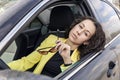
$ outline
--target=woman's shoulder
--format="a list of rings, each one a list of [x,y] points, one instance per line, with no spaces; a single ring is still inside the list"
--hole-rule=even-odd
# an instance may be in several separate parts
[[[57,38],[57,36],[53,34],[51,34],[47,37],[50,38]]]

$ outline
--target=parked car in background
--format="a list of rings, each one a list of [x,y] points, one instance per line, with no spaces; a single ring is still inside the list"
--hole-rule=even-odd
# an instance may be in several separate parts
[[[96,53],[90,53],[84,57],[78,62],[65,71],[56,76],[54,79],[59,80],[120,80],[120,28],[120,11],[113,6],[109,1],[105,0],[15,0],[14,5],[13,3],[10,5],[11,1],[14,1],[14,0],[11,0],[9,3],[10,7],[5,8],[5,4],[2,8],[2,13],[0,13],[0,56],[1,54],[0,66],[1,70],[8,69],[9,67],[5,64],[11,61],[15,60],[27,55],[33,51],[41,42],[46,36],[46,34],[56,33],[57,29],[60,28],[60,33],[64,33],[67,23],[67,22],[71,20],[70,17],[66,18],[65,17],[66,13],[62,12],[67,10],[62,9],[63,11],[58,11],[57,16],[50,16],[56,14],[51,12],[56,6],[65,6],[69,7],[72,11],[73,15],[74,18],[79,17],[86,16],[90,16],[95,18],[102,24],[104,32],[105,32],[106,36],[106,44],[104,48],[104,50],[102,50]],[[53,21],[52,27],[48,27],[50,24],[52,18],[56,22],[54,23]],[[31,70],[28,71],[32,71],[32,68]],[[64,13],[63,15],[61,14]],[[63,20],[64,22],[61,21]]]

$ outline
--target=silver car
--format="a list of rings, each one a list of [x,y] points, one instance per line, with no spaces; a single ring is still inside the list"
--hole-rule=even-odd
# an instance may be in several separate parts
[[[104,48],[104,50],[102,50],[96,53],[90,53],[82,58],[82,59],[65,71],[61,73],[52,79],[61,80],[120,80],[120,12],[114,5],[110,3],[106,0],[11,0],[9,1],[7,0],[6,3],[2,2],[3,4],[0,8],[0,53],[1,57],[0,64],[0,70],[9,69],[9,68],[6,64],[11,61],[15,60],[27,55],[33,51],[49,34],[56,34],[58,28],[62,34],[63,32],[64,34],[65,28],[69,26],[74,17],[90,16],[95,18],[102,24],[104,32],[105,32],[106,36],[106,44]],[[61,8],[63,9],[57,11],[57,13],[52,13],[52,11],[56,6],[67,7],[72,10],[72,14],[64,8]],[[34,67],[27,71],[33,72],[31,71],[35,68]],[[50,16],[53,14],[59,14],[56,16]],[[53,20],[53,23],[51,23],[51,20]]]

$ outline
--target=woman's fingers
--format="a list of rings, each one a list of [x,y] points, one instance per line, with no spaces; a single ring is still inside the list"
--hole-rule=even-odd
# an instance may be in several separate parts
[[[55,47],[58,51],[59,49],[59,48],[61,45],[61,41],[57,42],[56,43],[56,47]]]
[[[66,50],[70,51],[70,46],[66,44],[61,42],[61,41],[58,40],[56,43],[56,48],[61,54],[62,51],[66,51]]]
[[[66,50],[66,45],[62,44],[59,46],[59,53],[60,53]]]
[[[64,61],[64,63],[71,63],[70,52],[70,46],[69,45],[64,43],[60,41],[57,41],[56,44],[56,48],[59,52]]]
[[[57,44],[62,41],[58,40],[57,39],[56,44]]]

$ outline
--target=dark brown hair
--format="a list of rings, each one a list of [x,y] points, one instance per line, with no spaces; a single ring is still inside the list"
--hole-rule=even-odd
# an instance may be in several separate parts
[[[105,34],[100,23],[98,22],[96,22],[98,21],[91,17],[80,17],[82,18],[78,18],[74,20],[70,27],[66,32],[66,38],[68,38],[69,33],[72,28],[77,24],[87,19],[92,21],[96,27],[96,30],[94,35],[88,40],[89,44],[90,45],[85,45],[83,44],[78,47],[78,49],[80,52],[80,56],[82,57],[89,53],[94,53],[99,51],[103,49],[104,49],[105,43]]]

